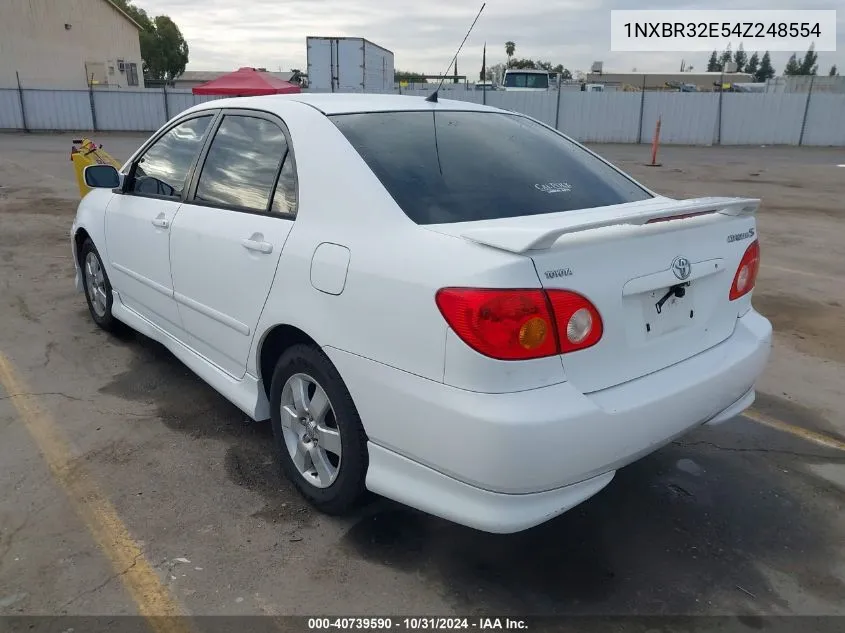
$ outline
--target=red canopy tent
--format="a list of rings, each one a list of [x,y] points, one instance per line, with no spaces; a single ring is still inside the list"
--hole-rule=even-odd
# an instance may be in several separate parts
[[[236,71],[221,76],[213,80],[192,88],[193,94],[206,95],[253,96],[276,94],[292,94],[301,92],[300,86],[280,79],[266,72],[260,71],[250,67],[242,67]]]

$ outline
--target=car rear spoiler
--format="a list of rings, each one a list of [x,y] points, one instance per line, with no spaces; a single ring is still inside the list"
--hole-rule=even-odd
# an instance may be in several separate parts
[[[523,216],[508,222],[475,228],[467,228],[459,232],[461,237],[474,242],[515,253],[549,249],[561,236],[604,227],[627,225],[643,225],[649,223],[683,219],[716,213],[731,216],[754,215],[759,207],[761,200],[750,198],[707,197],[680,201],[663,198],[645,203],[568,212],[552,216]]]

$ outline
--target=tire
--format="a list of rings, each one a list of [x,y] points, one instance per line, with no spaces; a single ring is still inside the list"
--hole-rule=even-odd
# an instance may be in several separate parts
[[[368,465],[367,439],[356,408],[346,387],[335,367],[322,351],[313,345],[298,344],[287,349],[276,363],[270,390],[271,419],[277,456],[282,472],[311,504],[324,513],[336,515],[344,514],[359,504],[366,495],[365,481]],[[328,406],[323,406],[323,400],[317,394],[318,388],[327,396]],[[301,386],[304,390],[305,398],[292,395]],[[305,420],[292,414],[305,414]],[[335,452],[338,439],[340,453]],[[305,399],[306,405],[298,406]]]
[[[112,316],[113,296],[112,287],[101,258],[91,239],[87,238],[83,244],[79,256],[80,266],[87,305],[92,318],[97,325],[104,330],[113,333],[119,331],[122,324]]]

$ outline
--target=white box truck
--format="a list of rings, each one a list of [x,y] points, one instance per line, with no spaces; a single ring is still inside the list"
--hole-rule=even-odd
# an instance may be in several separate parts
[[[394,92],[394,57],[392,52],[363,38],[345,37],[322,37],[308,36],[306,40],[307,50],[307,69],[310,92],[368,92],[377,93]]]

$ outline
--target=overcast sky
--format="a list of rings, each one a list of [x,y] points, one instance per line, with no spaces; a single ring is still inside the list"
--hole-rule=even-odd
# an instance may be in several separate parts
[[[433,74],[443,72],[482,2],[473,0],[233,0],[134,0],[152,16],[166,13],[177,23],[190,47],[189,70],[229,70],[244,66],[266,67],[270,70],[306,69],[305,36],[360,36],[395,52],[395,68]],[[609,9],[801,9],[805,0],[710,0],[706,2],[687,2],[681,0],[490,0],[457,61],[461,75],[480,71],[483,42],[488,42],[488,65],[505,61],[504,42],[510,39],[516,43],[516,56],[560,62],[569,69],[587,71],[593,61],[605,61],[605,71],[678,71],[682,58],[699,70],[706,70],[707,53],[610,53]],[[845,72],[845,3],[841,0],[814,0],[805,8],[837,10],[837,52],[819,52],[819,74],[826,74],[833,63]],[[780,74],[790,53],[771,53],[776,72]]]

